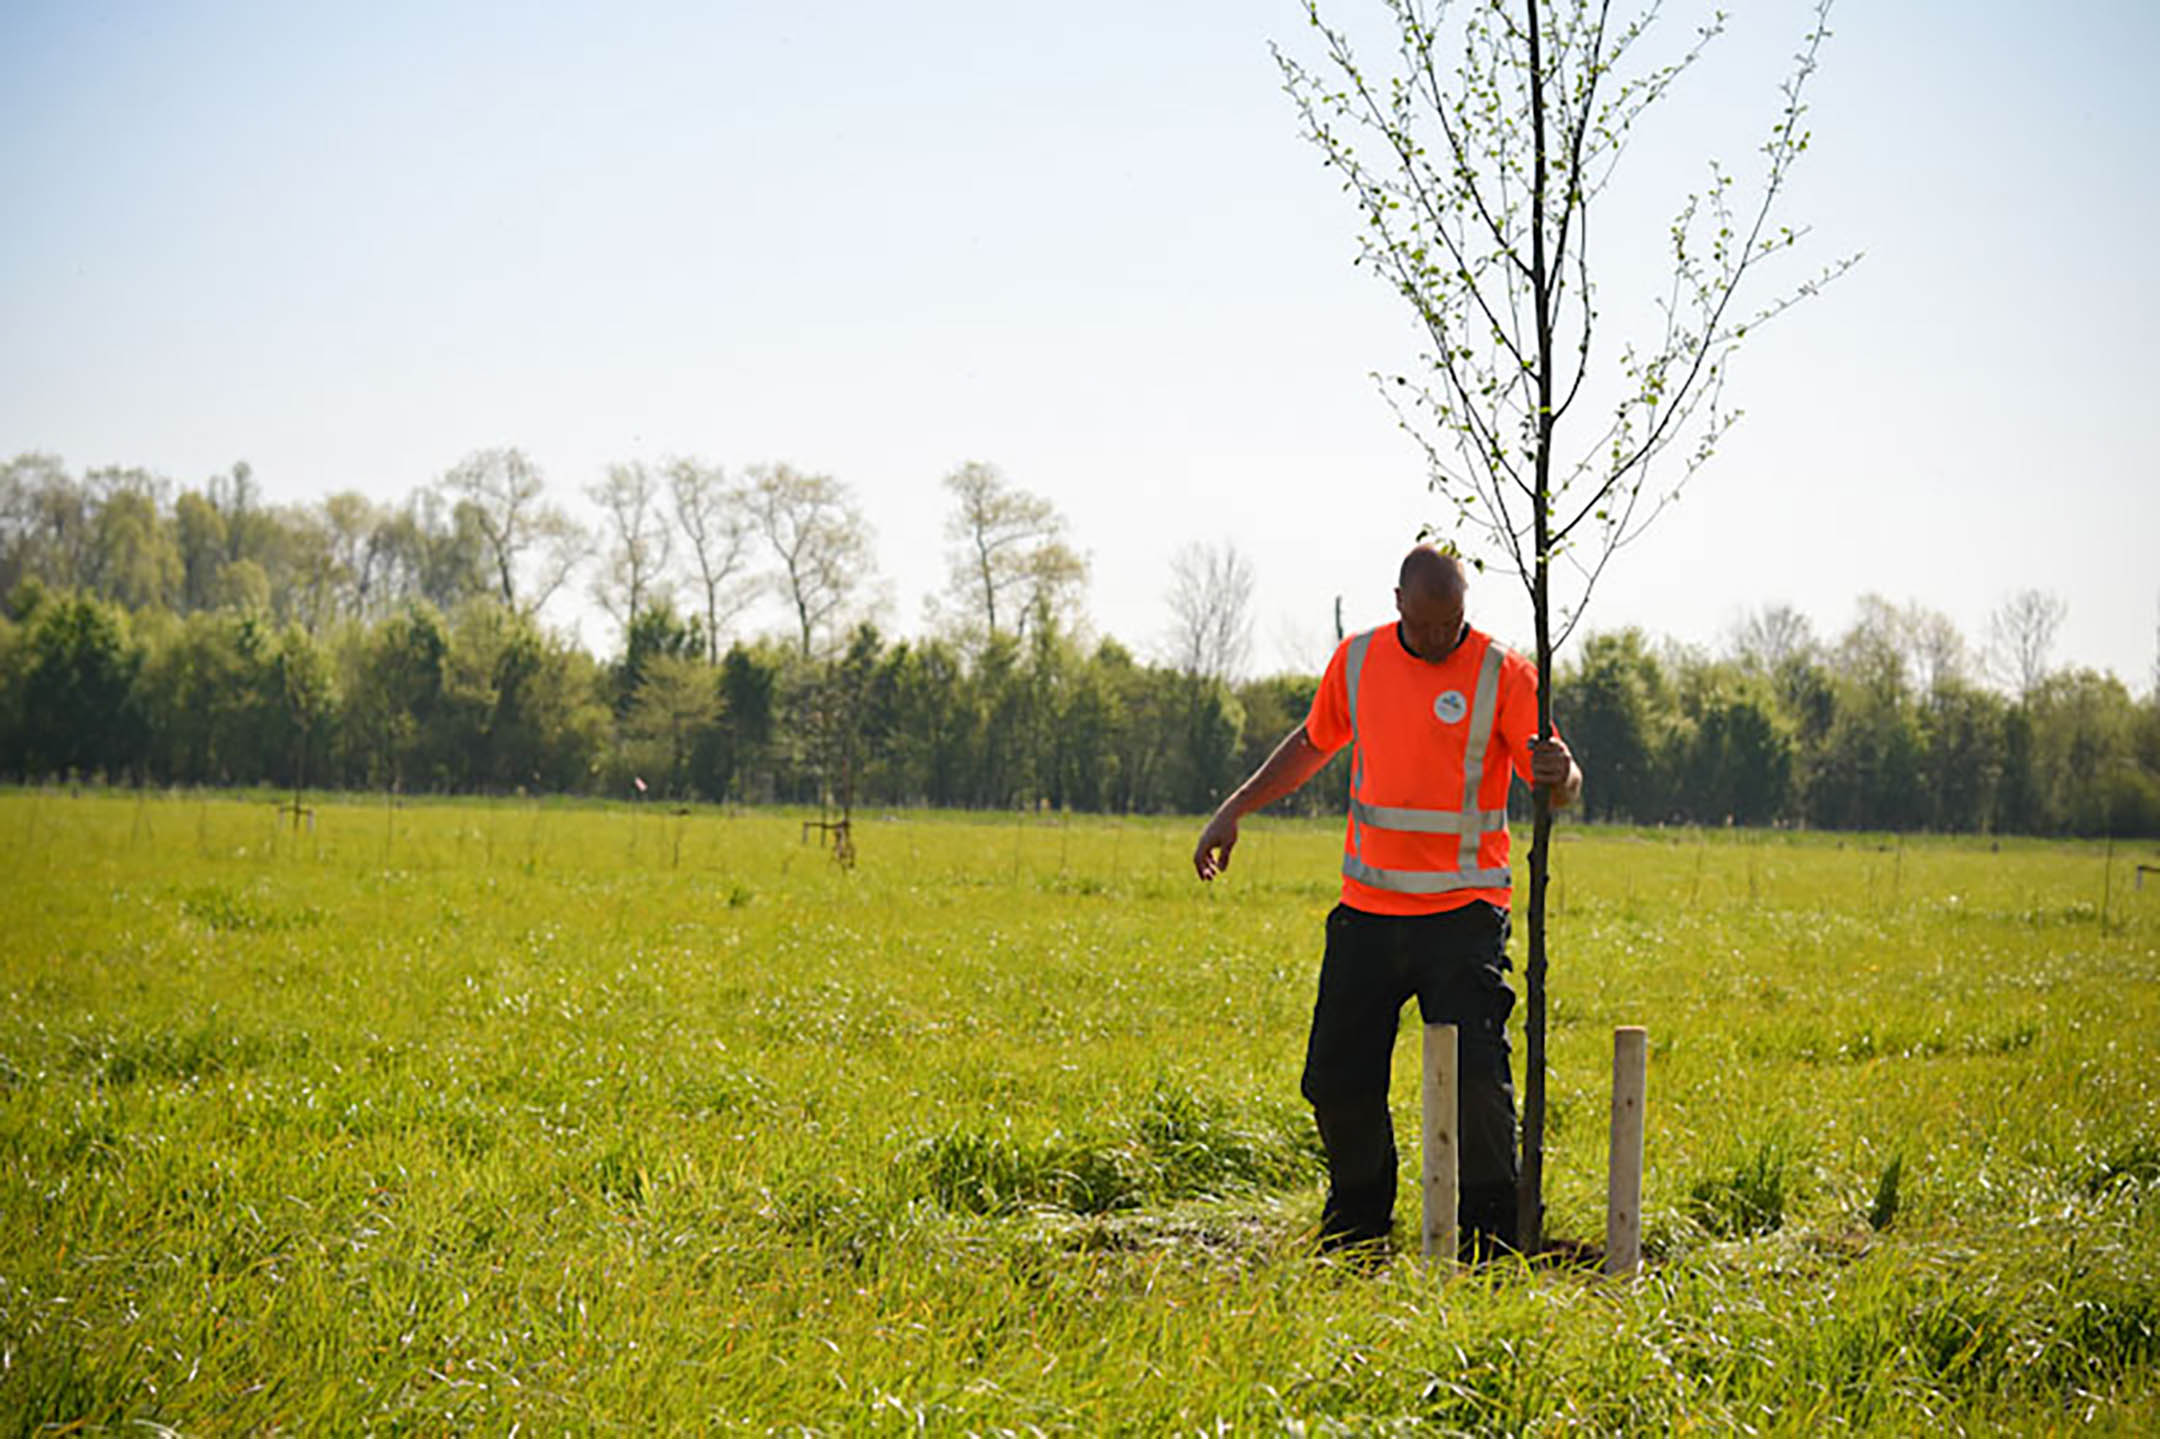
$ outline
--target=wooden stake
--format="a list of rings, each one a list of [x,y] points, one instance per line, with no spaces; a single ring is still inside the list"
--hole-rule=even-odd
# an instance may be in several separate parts
[[[1457,1027],[1449,1024],[1424,1025],[1422,1101],[1423,1128],[1421,1149],[1423,1202],[1422,1253],[1425,1260],[1454,1264],[1458,1251],[1459,1107]]]
[[[1641,1255],[1643,1155],[1647,1057],[1647,1030],[1631,1026],[1615,1029],[1611,1113],[1605,1272],[1609,1275],[1631,1274],[1639,1267]]]

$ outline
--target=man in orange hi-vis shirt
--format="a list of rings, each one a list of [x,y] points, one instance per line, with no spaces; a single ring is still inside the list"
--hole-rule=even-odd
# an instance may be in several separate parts
[[[1193,862],[1202,881],[1227,869],[1241,818],[1297,790],[1346,744],[1352,746],[1350,799],[1339,903],[1330,914],[1301,1090],[1313,1107],[1330,1172],[1320,1234],[1327,1248],[1384,1241],[1391,1232],[1397,1163],[1388,1099],[1392,1049],[1402,1005],[1415,993],[1425,1020],[1459,1026],[1462,1121],[1460,1215],[1466,1257],[1487,1256],[1515,1239],[1516,1130],[1505,1023],[1516,998],[1505,980],[1511,887],[1506,803],[1512,776],[1547,787],[1556,807],[1574,802],[1583,778],[1566,745],[1556,736],[1538,744],[1535,666],[1464,622],[1467,577],[1456,558],[1422,545],[1404,558],[1395,593],[1399,621],[1344,640],[1331,660],[1307,718],[1218,809],[1200,836]]]

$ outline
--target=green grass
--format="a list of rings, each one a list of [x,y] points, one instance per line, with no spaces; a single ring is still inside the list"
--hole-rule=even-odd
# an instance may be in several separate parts
[[[0,1432],[263,1431],[1416,1432],[2160,1430],[2160,886],[2132,887],[2135,849],[2038,843],[1563,829],[1554,894],[1549,1211],[1557,1235],[1601,1239],[1611,1027],[1651,1029],[1645,1276],[1631,1283],[1507,1267],[1442,1277],[1400,1258],[1375,1272],[1310,1256],[1320,1164],[1295,1084],[1339,834],[1332,825],[1250,823],[1231,876],[1209,888],[1189,878],[1194,823],[907,814],[864,817],[852,874],[800,841],[799,817],[527,803],[324,803],[297,834],[265,798],[0,795]],[[1397,1119],[1414,1167],[1415,1044],[1398,1045]]]

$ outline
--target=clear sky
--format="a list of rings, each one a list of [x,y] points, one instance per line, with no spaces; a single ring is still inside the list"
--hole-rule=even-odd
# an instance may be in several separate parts
[[[0,29],[0,451],[52,450],[73,466],[141,464],[189,485],[246,458],[274,500],[307,501],[344,487],[397,499],[479,446],[521,446],[569,502],[612,460],[692,454],[730,466],[781,460],[851,484],[877,529],[889,631],[913,633],[942,574],[943,473],[973,458],[1056,500],[1094,568],[1088,607],[1097,627],[1144,646],[1163,630],[1167,558],[1187,540],[1234,540],[1258,571],[1255,668],[1320,665],[1338,593],[1353,625],[1386,617],[1393,561],[1436,506],[1367,373],[1399,362],[1411,339],[1399,304],[1351,263],[1357,217],[1301,137],[1267,45],[1310,46],[1291,0],[765,5],[5,3]],[[2145,248],[2156,229],[2160,8],[2141,1],[1843,3],[1811,98],[1814,139],[1784,215],[1812,226],[1809,261],[1865,251],[1855,272],[1748,343],[1732,380],[1747,417],[1682,503],[1612,566],[1590,619],[1711,644],[1744,609],[1784,601],[1835,634],[1867,590],[1945,610],[1974,641],[2008,591],[2037,586],[2069,604],[2057,655],[2150,686],[2160,614],[2160,405],[2152,398],[2160,288]],[[1615,307],[1655,279],[1663,215],[1713,154],[1740,165],[1775,115],[1774,82],[1807,13],[1780,0],[1752,4],[1641,141],[1597,250]],[[1490,629],[1526,637],[1527,601],[1495,575],[1472,601]],[[598,618],[568,606],[554,617],[606,647]]]

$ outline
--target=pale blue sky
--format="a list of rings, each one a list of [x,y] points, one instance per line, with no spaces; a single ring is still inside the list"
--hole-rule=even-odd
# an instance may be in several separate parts
[[[348,488],[398,498],[477,446],[521,445],[569,501],[613,459],[692,453],[730,466],[780,459],[847,480],[876,524],[890,631],[919,631],[922,595],[941,583],[942,474],[979,458],[1059,503],[1096,569],[1088,607],[1099,628],[1144,645],[1161,629],[1167,556],[1188,539],[1235,539],[1260,575],[1255,667],[1318,666],[1336,593],[1354,623],[1385,616],[1393,561],[1431,506],[1417,459],[1364,376],[1400,358],[1410,338],[1394,300],[1350,266],[1356,217],[1299,136],[1266,42],[1305,43],[1290,0],[783,6],[15,4],[0,5],[0,451],[54,450],[72,465],[143,464],[189,484],[244,457],[280,501]],[[1813,225],[1812,260],[1864,249],[1861,268],[1743,350],[1731,391],[1749,415],[1689,497],[1608,572],[1592,620],[1711,643],[1744,608],[1788,601],[1834,634],[1867,590],[1945,609],[1975,641],[2004,594],[2030,584],[2069,602],[2059,655],[2149,686],[2160,605],[2160,409],[2151,398],[2160,291],[2148,264],[2160,106],[2143,70],[2160,45],[2160,6],[1844,3],[1812,98],[1815,141],[1785,213]],[[1712,153],[1742,161],[1772,118],[1776,69],[1806,17],[1783,0],[1752,4],[1641,145],[1598,240],[1616,310],[1652,280],[1664,213]],[[1526,602],[1495,576],[1475,600],[1491,629],[1526,636]],[[604,647],[600,623],[568,606],[555,617]]]

